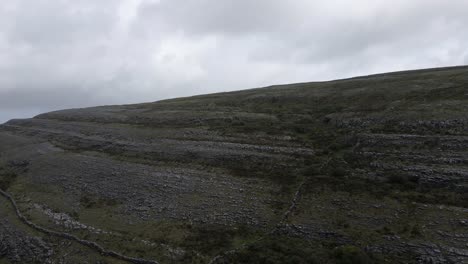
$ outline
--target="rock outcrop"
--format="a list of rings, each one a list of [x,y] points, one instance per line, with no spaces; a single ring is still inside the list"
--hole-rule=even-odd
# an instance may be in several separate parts
[[[95,243],[108,252],[119,252],[133,259],[155,259],[162,263],[240,263],[248,258],[271,263],[287,257],[296,259],[300,263],[309,263],[312,251],[318,263],[341,263],[342,259],[358,259],[364,263],[468,263],[468,96],[468,67],[454,67],[377,75],[329,82],[296,84],[176,99],[144,104],[73,109],[46,113],[30,119],[12,120],[0,126],[0,187],[12,195],[26,220],[53,232],[65,233],[84,241]],[[80,263],[93,261],[97,263],[125,261],[67,239],[35,231],[15,218],[15,211],[2,201],[0,215],[0,257],[14,263]]]

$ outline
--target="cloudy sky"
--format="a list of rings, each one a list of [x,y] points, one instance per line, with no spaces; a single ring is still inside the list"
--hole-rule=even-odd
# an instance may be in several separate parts
[[[50,110],[108,104],[118,104],[154,101],[167,98],[264,86],[272,84],[326,80],[387,71],[453,65],[468,64],[468,15],[468,0],[337,0],[333,1],[293,0],[26,0],[1,0],[0,5],[0,123],[14,117],[26,117]]]

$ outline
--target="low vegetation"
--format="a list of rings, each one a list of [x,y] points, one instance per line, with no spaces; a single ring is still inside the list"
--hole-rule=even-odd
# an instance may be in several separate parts
[[[156,259],[161,263],[208,263],[216,256],[224,256],[215,263],[336,263],[340,264],[371,263],[466,263],[466,236],[468,196],[468,123],[467,66],[369,76],[337,81],[296,84],[168,100],[143,104],[66,110],[43,114],[33,119],[13,120],[0,127],[0,161],[10,165],[0,171],[0,187],[19,199],[21,208],[35,221],[51,228],[63,229],[101,243],[111,249],[135,256]],[[37,205],[49,208],[58,214],[65,213],[90,228],[73,229],[65,224],[44,215],[37,209]],[[49,261],[80,254],[58,246],[59,240],[46,245],[55,254]],[[0,221],[0,230],[8,224]]]
[[[18,175],[14,172],[7,168],[1,167],[0,168],[0,189],[6,191],[7,191],[12,184],[13,184],[16,179]]]

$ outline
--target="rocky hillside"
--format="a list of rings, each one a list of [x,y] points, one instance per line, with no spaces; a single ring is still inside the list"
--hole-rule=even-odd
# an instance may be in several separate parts
[[[468,67],[453,67],[376,75],[328,82],[305,83],[191,97],[142,104],[65,110],[43,114],[31,119],[12,120],[0,126],[0,250],[0,263],[386,263],[468,263]]]

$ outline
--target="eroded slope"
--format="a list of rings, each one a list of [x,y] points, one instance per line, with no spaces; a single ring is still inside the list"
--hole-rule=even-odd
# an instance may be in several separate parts
[[[254,262],[281,263],[293,259],[298,263],[346,263],[350,260],[360,263],[463,263],[468,261],[468,189],[468,67],[457,67],[386,74],[330,82],[297,84],[169,100],[146,104],[73,109],[43,114],[31,119],[10,121],[0,127],[1,187],[13,195],[28,218],[38,224],[98,242],[108,248],[133,256],[156,260],[162,263],[239,263]],[[37,257],[53,262],[69,258],[69,263],[78,263],[86,254],[79,250],[75,252],[54,245],[65,241],[35,233],[46,241],[39,247],[50,251]],[[20,223],[2,222],[3,234],[12,228],[22,228]],[[0,241],[0,250],[17,243],[8,237]],[[26,261],[30,253],[19,259],[3,253],[4,259],[11,262]]]

